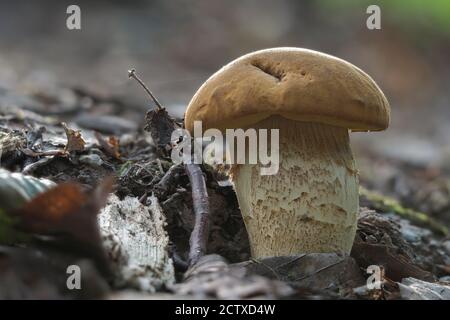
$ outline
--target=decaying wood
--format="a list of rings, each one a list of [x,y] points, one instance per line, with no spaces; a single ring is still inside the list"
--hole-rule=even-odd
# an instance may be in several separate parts
[[[99,217],[99,222],[103,238],[103,242],[109,255],[109,259],[115,267],[116,276],[114,285],[120,287],[124,285],[145,291],[153,292],[166,285],[170,285],[175,281],[173,263],[169,256],[169,238],[164,228],[165,224],[165,216],[155,195],[150,197],[151,203],[149,207],[143,205],[135,197],[127,197],[122,201],[114,195],[110,196],[108,206],[104,208]]]

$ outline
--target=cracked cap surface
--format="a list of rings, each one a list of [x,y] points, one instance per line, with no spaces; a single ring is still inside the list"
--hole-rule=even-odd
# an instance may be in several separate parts
[[[390,119],[390,106],[384,94],[371,77],[361,70],[348,62],[330,55],[311,50],[296,48],[273,48],[247,54],[231,62],[212,75],[198,90],[188,105],[185,116],[185,128],[192,132],[194,121],[202,121],[203,129],[216,128],[221,130],[247,127],[273,115],[279,115],[292,120],[314,122],[347,128],[353,131],[381,131],[388,127]]]

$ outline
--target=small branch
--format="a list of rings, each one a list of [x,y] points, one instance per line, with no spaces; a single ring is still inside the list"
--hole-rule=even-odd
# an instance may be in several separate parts
[[[148,196],[148,193],[146,192],[139,198],[139,202],[143,204],[145,204],[147,200]]]
[[[22,169],[22,173],[25,174],[29,174],[33,172],[39,168],[45,166],[55,159],[52,157],[45,157],[37,161],[31,163],[27,165]]]
[[[23,149],[20,149],[20,151],[26,155],[31,157],[50,156],[66,156],[68,153],[64,150],[58,150],[60,149],[55,150],[51,150],[40,152],[36,152],[30,149],[25,149],[27,148]]]
[[[136,70],[134,69],[130,69],[132,70],[128,70],[128,77],[131,78],[135,79],[144,89],[148,94],[156,105],[157,107],[157,109],[163,109],[163,107],[157,99],[145,84],[136,74]]]
[[[189,266],[195,265],[201,257],[205,255],[209,234],[210,215],[209,206],[209,199],[204,176],[201,167],[197,164],[184,164],[184,168],[190,180],[195,219],[194,227],[190,237]],[[147,127],[144,129],[151,132],[153,140],[157,143],[157,147],[166,146],[170,140],[170,135],[176,127],[176,123],[169,115],[147,87],[139,78],[136,74],[136,72],[133,68],[128,74],[130,78],[134,78],[144,89],[151,97],[157,106],[157,111],[151,110],[147,115]],[[177,166],[172,166],[158,184],[156,189],[160,196],[167,192],[168,188],[163,185],[174,181],[179,173]]]
[[[203,173],[199,165],[195,164],[185,164],[184,166],[191,183],[192,194],[195,218],[195,224],[190,239],[189,265],[192,266],[196,264],[202,256],[204,256],[206,252],[207,243],[209,235],[209,200]]]
[[[300,281],[315,275],[323,271],[333,267],[345,261],[345,259],[342,259],[342,260],[332,263],[315,271],[311,273],[301,277],[294,280],[295,282]]]
[[[175,245],[173,244],[170,251],[171,251],[171,255],[174,266],[174,267],[180,271],[184,272],[188,270],[189,266],[187,262],[180,256]]]
[[[157,184],[153,187],[153,191],[155,195],[159,198],[166,198],[169,193],[175,187],[173,187],[177,182],[183,170],[183,166],[179,165],[172,165]]]

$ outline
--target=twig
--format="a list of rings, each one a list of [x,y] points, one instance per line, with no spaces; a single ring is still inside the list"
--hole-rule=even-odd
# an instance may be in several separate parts
[[[134,69],[130,69],[132,70],[128,70],[128,76],[129,78],[133,78],[141,85],[151,98],[154,102],[159,110],[162,109],[163,109],[163,107],[157,99],[145,84],[136,74],[136,70]]]
[[[55,159],[52,157],[45,157],[43,158],[27,165],[22,169],[22,173],[25,174],[29,174],[36,170],[37,169],[46,165]]]
[[[171,252],[172,259],[175,268],[183,272],[187,271],[189,267],[188,263],[180,256],[175,245],[173,244],[172,243]]]
[[[20,151],[26,155],[31,157],[50,156],[66,156],[67,154],[68,153],[64,150],[56,149],[58,150],[51,150],[40,152],[36,152],[30,149],[20,149]]]
[[[279,276],[279,274],[275,269],[263,262],[259,260],[252,258],[251,257],[250,261],[257,264],[261,265],[270,271],[277,279],[277,280],[281,280]]]
[[[206,252],[207,243],[209,236],[209,226],[210,222],[209,209],[209,199],[204,176],[200,166],[197,164],[184,164],[184,168],[188,176],[191,185],[195,219],[194,227],[190,237],[189,266],[195,265]],[[157,111],[150,111],[146,117],[152,119],[157,119],[159,123],[164,123],[163,130],[172,132],[175,128],[176,123],[170,117],[166,111],[162,112],[157,112],[165,109],[159,102],[144,83],[136,74],[136,70],[132,69],[128,71],[129,77],[135,79],[151,97],[157,106]],[[159,184],[169,182],[174,178],[171,174],[176,173],[176,169],[172,167]],[[150,131],[154,141],[159,141],[158,146],[161,144],[159,132],[155,132],[146,126],[146,130]],[[154,117],[155,113],[158,117]]]
[[[209,200],[203,173],[199,165],[195,164],[185,164],[184,166],[190,181],[191,185],[195,219],[195,223],[194,228],[191,234],[190,241],[189,263],[191,267],[196,264],[202,256],[204,256],[206,252],[207,243],[209,235]]]
[[[169,193],[172,189],[171,185],[175,184],[179,178],[182,172],[183,168],[183,166],[176,164],[177,165],[172,165],[157,184],[153,187],[153,191],[155,195],[159,198],[166,198]]]
[[[284,267],[288,266],[288,265],[297,261],[307,256],[308,254],[307,252],[306,254],[302,254],[296,257],[295,257],[289,261],[279,265],[275,267],[275,270],[277,270]]]
[[[315,275],[323,271],[333,267],[345,261],[345,259],[342,259],[342,260],[332,263],[313,272],[304,276],[298,278],[293,281],[300,281]]]
[[[281,273],[276,270],[280,270],[279,269],[287,266],[307,256],[309,254],[305,253],[307,254],[302,254],[298,256],[294,256],[293,258],[286,262],[281,264],[274,267],[272,267],[266,263],[265,263],[261,260],[256,259],[252,258],[249,260],[252,262],[261,265],[270,271],[277,279],[278,280],[282,280],[280,277]]]
[[[143,204],[145,204],[147,200],[148,196],[148,193],[146,192],[139,198],[139,202]]]

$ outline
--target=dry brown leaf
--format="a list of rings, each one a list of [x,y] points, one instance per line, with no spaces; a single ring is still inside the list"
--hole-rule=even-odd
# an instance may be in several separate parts
[[[66,123],[62,122],[61,124],[63,127],[65,131],[67,138],[67,143],[64,150],[68,152],[77,151],[83,151],[86,143],[82,137],[81,135],[81,131],[79,130],[74,130],[69,128]]]
[[[119,149],[120,146],[118,137],[112,136],[108,137],[108,141],[104,139],[102,135],[100,133],[96,132],[95,131],[95,136],[104,152],[110,156],[118,160],[122,159],[121,158],[121,155]]]
[[[108,196],[112,189],[114,178],[108,177],[94,190],[88,193],[83,191],[81,185],[74,183],[67,183],[61,184],[50,190],[37,196],[18,210],[12,213],[19,218],[18,228],[27,233],[33,234],[54,236],[61,244],[65,241],[70,242],[70,248],[81,254],[93,258],[99,265],[101,271],[108,272],[106,265],[107,265],[101,242],[101,238],[97,221],[97,215],[106,202]]]

